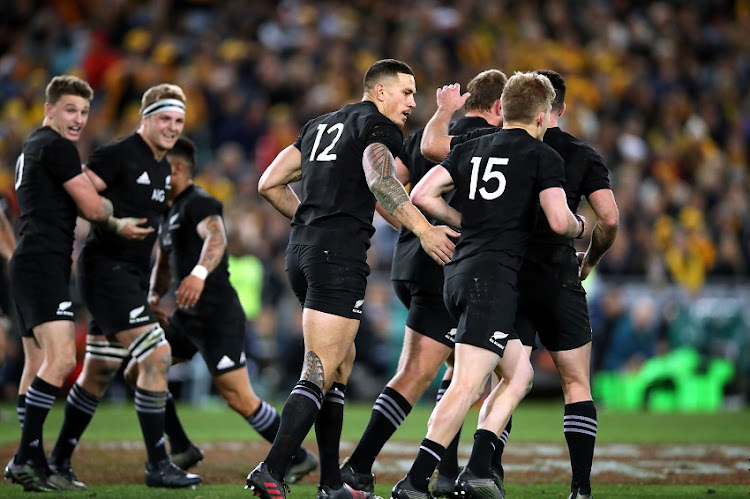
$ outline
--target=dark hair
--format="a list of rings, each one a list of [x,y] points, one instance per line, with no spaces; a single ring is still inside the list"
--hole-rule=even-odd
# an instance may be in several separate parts
[[[500,99],[502,92],[507,81],[506,75],[502,72],[496,69],[490,69],[480,73],[469,82],[466,89],[471,94],[464,105],[466,111],[489,111],[496,100]]]
[[[566,86],[564,78],[558,73],[552,70],[537,70],[536,73],[547,77],[550,81],[556,93],[555,99],[552,102],[552,111],[556,113],[559,112],[565,102]]]
[[[394,77],[401,73],[410,75],[414,75],[413,71],[409,65],[401,61],[393,59],[384,59],[376,62],[366,71],[363,80],[363,87],[365,92],[371,91],[383,78]]]
[[[190,174],[192,175],[195,166],[196,148],[195,143],[187,137],[180,136],[171,150],[167,151],[167,156],[175,156],[184,160],[188,166]]]
[[[48,84],[45,91],[45,96],[47,103],[54,104],[64,95],[73,95],[82,97],[90,102],[93,99],[94,93],[90,85],[84,80],[78,77],[70,75],[65,75],[61,76],[55,76]]]

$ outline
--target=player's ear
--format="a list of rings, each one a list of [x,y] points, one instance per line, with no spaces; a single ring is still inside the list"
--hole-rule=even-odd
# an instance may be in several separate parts
[[[561,117],[564,113],[566,110],[566,103],[563,103],[562,107],[561,108],[558,113],[558,117]]]
[[[375,86],[374,91],[376,98],[381,101],[384,100],[386,89],[385,85],[382,83],[377,83]]]

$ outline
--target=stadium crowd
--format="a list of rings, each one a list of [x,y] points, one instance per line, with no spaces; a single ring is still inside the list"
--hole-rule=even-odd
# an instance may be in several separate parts
[[[284,277],[284,255],[290,224],[257,194],[258,179],[277,153],[294,141],[306,120],[361,98],[361,74],[376,60],[390,56],[408,62],[416,72],[417,106],[408,120],[406,134],[423,126],[435,110],[434,89],[451,82],[465,83],[480,70],[496,67],[507,74],[549,67],[566,76],[568,109],[560,126],[596,147],[608,165],[621,218],[617,240],[597,268],[597,289],[589,290],[595,326],[615,330],[630,303],[612,304],[618,284],[631,279],[656,287],[674,283],[688,300],[699,295],[708,282],[740,283],[750,276],[750,226],[748,156],[750,145],[750,43],[745,35],[750,25],[750,3],[744,1],[640,2],[586,0],[577,2],[513,1],[403,2],[386,9],[372,1],[329,2],[295,1],[147,1],[83,2],[5,2],[0,9],[0,192],[8,218],[15,224],[14,166],[24,140],[42,122],[44,86],[54,74],[76,74],[89,81],[95,92],[89,124],[77,147],[84,161],[95,147],[138,127],[140,97],[148,87],[163,82],[179,83],[188,97],[185,132],[199,146],[196,182],[224,203],[231,255],[263,264],[262,285],[250,278],[243,303],[253,331],[251,352],[259,368],[278,373],[272,387],[283,395],[296,379],[299,362],[274,353],[301,351],[300,313]],[[387,377],[398,354],[390,338],[404,327],[399,306],[389,287],[388,272],[397,234],[379,217],[368,260],[372,270],[362,325],[370,332],[359,336],[370,372]],[[9,329],[2,344],[5,397],[12,397],[13,371],[20,361],[20,351]],[[373,397],[384,383],[359,380],[362,393]],[[80,222],[76,247],[81,247],[89,226]],[[669,317],[652,319],[668,330]],[[601,351],[598,365],[615,357]]]

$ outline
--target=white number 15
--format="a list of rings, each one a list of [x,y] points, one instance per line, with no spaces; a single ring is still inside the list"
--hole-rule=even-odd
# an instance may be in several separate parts
[[[502,195],[506,187],[506,178],[501,171],[493,171],[493,166],[502,166],[508,164],[508,158],[489,157],[482,176],[482,180],[485,184],[491,180],[497,180],[498,184],[497,188],[493,191],[489,191],[484,187],[479,188],[479,193],[484,200],[494,200]],[[469,191],[469,199],[474,200],[476,196],[480,164],[481,166],[482,157],[473,157],[471,161],[473,165],[471,175]]]

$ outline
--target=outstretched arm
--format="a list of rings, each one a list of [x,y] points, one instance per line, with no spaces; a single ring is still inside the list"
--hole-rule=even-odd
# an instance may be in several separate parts
[[[449,127],[451,118],[458,109],[462,108],[471,93],[460,94],[460,84],[456,83],[444,86],[436,91],[437,110],[425,127],[420,147],[422,155],[428,159],[437,162],[442,161],[449,153],[452,136],[449,135]]]
[[[442,196],[446,193],[454,189],[454,182],[449,172],[441,165],[437,165],[430,170],[417,184],[412,191],[411,195],[411,199],[414,204],[425,213],[447,224],[452,227],[460,229],[462,220],[461,213],[449,205]]]
[[[190,308],[195,306],[199,300],[203,291],[206,277],[218,266],[225,252],[227,241],[223,220],[220,215],[212,215],[202,220],[196,227],[196,232],[204,241],[199,261],[191,273],[183,279],[175,294],[177,305],[182,308]]]
[[[288,185],[301,179],[302,172],[301,165],[301,153],[293,144],[281,151],[260,178],[258,189],[260,194],[282,214],[291,220],[299,207],[300,201],[296,194]]]
[[[385,210],[419,238],[424,249],[433,259],[441,265],[449,261],[455,247],[448,236],[459,237],[457,233],[447,227],[433,227],[424,216],[411,202],[403,186],[394,175],[395,169],[395,161],[389,149],[383,143],[373,143],[366,147],[363,156],[363,167],[368,185],[378,201]]]
[[[600,189],[588,196],[588,200],[597,218],[596,222],[592,231],[591,241],[581,264],[580,275],[581,280],[585,280],[593,268],[600,260],[603,255],[614,243],[619,226],[619,211],[614,198],[613,192],[609,189]]]

